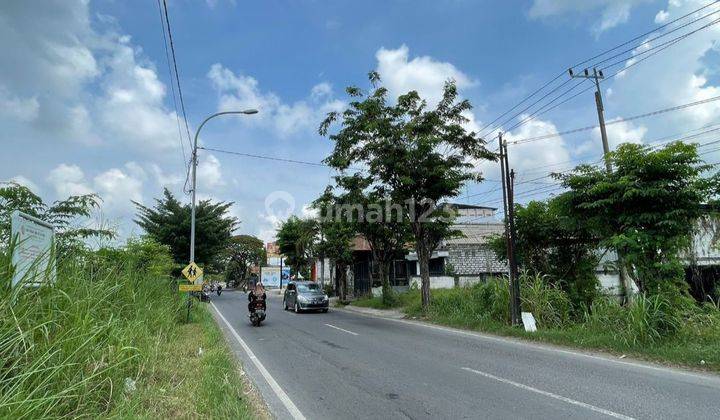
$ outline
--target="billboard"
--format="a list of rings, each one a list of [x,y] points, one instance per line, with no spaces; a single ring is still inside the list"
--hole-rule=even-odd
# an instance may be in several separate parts
[[[267,267],[260,267],[261,275],[260,277],[261,281],[265,287],[280,287],[280,266],[269,266]],[[283,267],[282,274],[282,284],[285,285],[289,281],[290,273],[290,268]]]
[[[13,286],[22,281],[29,285],[37,285],[46,278],[54,283],[55,271],[55,265],[51,255],[54,238],[54,231],[52,225],[34,217],[19,211],[13,211],[11,218],[11,237],[17,240],[12,255],[12,263],[15,269],[12,281]]]

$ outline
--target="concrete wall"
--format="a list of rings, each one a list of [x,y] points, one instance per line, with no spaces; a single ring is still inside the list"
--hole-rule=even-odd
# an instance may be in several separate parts
[[[455,274],[459,276],[480,276],[484,274],[507,272],[507,265],[497,260],[494,253],[488,247],[481,244],[448,244],[446,248],[448,255],[446,262],[452,265]]]
[[[447,288],[453,288],[455,285],[455,281],[454,277],[448,276],[430,276],[430,289]],[[420,288],[421,284],[421,278],[418,276],[412,276],[409,280],[409,285],[411,288],[414,287]]]

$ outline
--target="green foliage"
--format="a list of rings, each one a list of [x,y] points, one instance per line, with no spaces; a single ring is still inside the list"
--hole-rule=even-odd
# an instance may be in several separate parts
[[[309,278],[309,271],[312,253],[318,231],[318,226],[316,221],[312,219],[301,219],[295,216],[290,216],[280,227],[277,232],[277,242],[281,253],[294,273],[299,273],[305,278]]]
[[[164,196],[156,201],[155,207],[151,208],[135,202],[138,212],[136,222],[151,237],[156,241],[169,247],[172,253],[174,261],[179,264],[187,264],[189,260],[191,209],[191,205],[180,203],[169,190],[165,189]],[[197,204],[196,213],[195,261],[201,265],[213,264],[220,265],[218,260],[230,243],[231,235],[239,223],[236,218],[228,216],[228,209],[232,206],[232,202],[223,202],[213,203],[209,200],[202,200]]]
[[[11,303],[9,287],[2,287],[3,293],[0,297],[0,355],[0,414],[2,418],[36,418],[74,416],[94,416],[109,410],[122,395],[125,378],[138,378],[148,362],[148,352],[154,341],[165,336],[174,323],[181,303],[168,278],[151,277],[147,273],[157,267],[156,261],[167,261],[167,252],[164,258],[147,256],[118,265],[112,263],[96,264],[102,255],[91,255],[81,258],[65,258],[59,261],[57,283],[53,286],[22,290],[15,304]],[[126,256],[139,249],[136,243],[121,252]],[[10,282],[10,278],[1,278],[2,283]]]
[[[685,292],[686,288],[679,252],[687,246],[695,222],[701,215],[701,205],[709,201],[717,188],[717,177],[709,178],[704,176],[711,166],[704,165],[697,154],[696,145],[676,142],[659,149],[655,149],[635,144],[622,144],[609,156],[614,169],[609,175],[605,170],[582,164],[570,174],[559,176],[565,186],[571,190],[562,195],[567,202],[570,215],[599,239],[602,246],[618,251],[641,292],[655,294],[674,288],[672,293]]]
[[[387,197],[402,206],[404,215],[411,225],[420,264],[424,308],[429,304],[429,258],[439,241],[451,235],[451,222],[438,205],[441,201],[457,196],[466,182],[482,180],[474,170],[470,160],[495,159],[494,155],[485,148],[485,142],[476,133],[466,131],[463,125],[469,121],[465,115],[472,107],[468,101],[459,99],[456,84],[450,80],[445,85],[442,98],[432,110],[415,90],[402,95],[395,101],[388,99],[388,90],[380,85],[380,76],[374,71],[368,76],[374,89],[366,94],[356,87],[349,87],[345,90],[351,98],[348,108],[342,112],[331,112],[320,127],[320,134],[327,135],[330,127],[336,120],[341,120],[341,129],[329,137],[335,144],[333,152],[325,161],[342,172],[354,166],[367,166],[370,181],[366,184],[381,197]]]
[[[580,316],[598,294],[598,283],[595,272],[599,259],[595,251],[598,241],[586,227],[570,214],[567,197],[561,196],[544,202],[532,201],[526,205],[515,205],[516,253],[519,267],[530,275],[543,279],[550,283],[557,285],[568,294],[576,316]],[[493,238],[490,242],[490,246],[500,260],[507,260],[506,241],[504,235]]]
[[[109,229],[81,227],[83,221],[91,216],[93,210],[99,208],[101,200],[97,195],[91,194],[71,196],[63,200],[56,201],[49,205],[43,202],[41,198],[26,187],[15,183],[0,184],[0,245],[5,246],[9,243],[11,227],[11,215],[16,209],[54,225],[58,250],[61,256],[73,249],[81,248],[85,239],[91,238],[108,239],[113,237],[114,233]]]
[[[252,265],[259,266],[263,265],[266,255],[263,241],[251,235],[237,235],[232,237],[229,245],[225,252],[225,280],[239,280],[248,278],[248,267]]]
[[[532,275],[528,273],[524,273],[520,275],[521,289],[521,302],[523,311],[533,313],[538,326],[543,328],[552,327],[561,327],[569,321],[571,306],[571,300],[562,290],[552,285],[544,276],[537,274]]]

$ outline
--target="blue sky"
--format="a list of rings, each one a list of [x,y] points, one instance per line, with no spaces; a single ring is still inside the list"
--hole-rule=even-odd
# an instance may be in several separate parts
[[[366,72],[377,69],[393,95],[415,89],[431,101],[438,96],[444,80],[454,77],[462,95],[475,105],[468,128],[480,128],[567,67],[708,3],[704,0],[602,0],[585,2],[558,0],[496,1],[288,1],[172,0],[168,2],[183,91],[191,130],[207,115],[218,110],[252,107],[261,110],[257,115],[213,120],[200,138],[207,147],[317,162],[327,154],[332,144],[315,133],[324,113],[344,107],[343,87],[352,84],[366,86]],[[123,237],[141,233],[132,222],[134,211],[130,199],[148,204],[166,187],[182,197],[184,167],[156,1],[9,1],[0,5],[0,71],[0,138],[5,149],[0,157],[0,179],[25,183],[49,201],[70,194],[97,192],[105,201],[97,219],[115,226]],[[241,231],[270,239],[284,209],[303,215],[303,207],[325,187],[333,173],[328,169],[202,151],[197,192],[204,198],[234,201],[233,214],[242,220]],[[608,120],[720,95],[717,67],[720,30],[717,24],[656,55],[603,85]],[[522,181],[570,166],[562,162],[596,161],[601,151],[597,129],[510,147],[511,161]],[[718,104],[713,103],[661,116],[608,126],[611,146],[626,141],[649,143],[664,136],[683,133],[717,122]],[[510,140],[550,134],[597,123],[592,91],[506,134]],[[495,183],[468,186],[463,202],[499,206]],[[480,162],[477,169],[497,180],[497,166]],[[518,192],[539,188],[538,184],[518,185]],[[709,152],[708,162],[719,161],[720,152]],[[711,133],[696,140],[701,143],[713,140]],[[525,199],[544,197],[542,191]],[[623,58],[642,52],[642,47]]]

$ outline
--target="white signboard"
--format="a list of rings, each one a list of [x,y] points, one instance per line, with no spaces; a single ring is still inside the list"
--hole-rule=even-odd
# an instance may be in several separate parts
[[[533,332],[537,331],[536,323],[533,315],[529,312],[521,312],[522,321],[526,332]]]
[[[44,280],[44,276],[48,273],[51,283],[55,280],[55,270],[54,261],[51,261],[51,252],[54,239],[54,231],[52,225],[34,217],[16,210],[12,215],[11,222],[11,236],[16,242],[12,257],[12,263],[15,269],[12,281],[13,286],[22,281],[29,285],[37,285]]]

